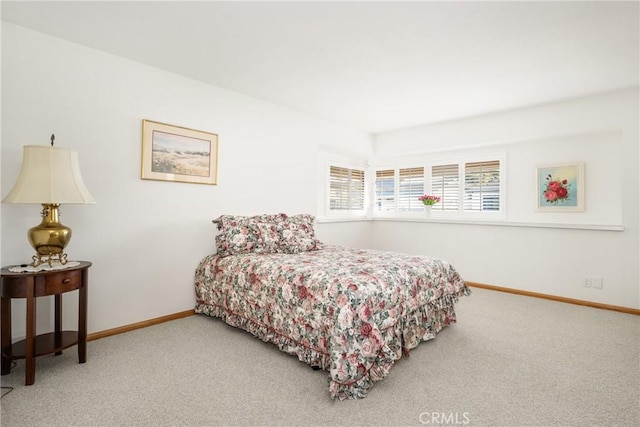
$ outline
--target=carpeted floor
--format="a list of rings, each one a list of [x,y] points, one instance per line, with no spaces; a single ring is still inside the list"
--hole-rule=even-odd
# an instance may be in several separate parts
[[[14,388],[1,398],[1,426],[181,426],[250,425],[305,426],[311,425],[392,426],[446,425],[515,426],[640,426],[640,317],[632,315],[473,288],[473,295],[461,299],[457,307],[458,323],[445,329],[436,339],[422,344],[394,366],[388,377],[375,385],[366,399],[340,402],[329,399],[326,372],[315,370],[242,331],[231,328],[219,320],[198,315],[88,343],[88,363],[79,365],[75,346],[58,357],[38,358],[35,385],[24,387],[24,361],[19,361],[10,374],[2,377],[2,386]]]

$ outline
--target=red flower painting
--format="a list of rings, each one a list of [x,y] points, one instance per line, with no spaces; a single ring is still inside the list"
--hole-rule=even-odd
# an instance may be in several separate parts
[[[565,179],[554,179],[550,173],[546,177],[546,187],[543,191],[543,194],[547,202],[556,205],[560,202],[569,201],[569,195],[570,183]]]

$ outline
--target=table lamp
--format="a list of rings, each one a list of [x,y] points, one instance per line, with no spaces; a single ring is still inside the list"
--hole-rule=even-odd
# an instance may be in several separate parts
[[[2,201],[4,203],[37,203],[42,205],[42,222],[29,230],[28,235],[29,242],[36,251],[31,266],[35,267],[46,262],[51,267],[55,261],[63,265],[67,263],[67,255],[64,250],[71,238],[72,232],[70,228],[60,223],[58,209],[61,204],[89,204],[95,202],[85,185],[81,177],[77,152],[72,150],[54,147],[55,136],[51,135],[51,146],[24,146],[21,171],[12,189]]]

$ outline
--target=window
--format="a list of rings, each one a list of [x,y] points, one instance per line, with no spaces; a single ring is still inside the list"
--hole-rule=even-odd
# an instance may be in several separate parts
[[[441,197],[441,202],[435,205],[432,210],[447,212],[477,213],[500,212],[501,210],[503,196],[501,184],[501,172],[504,161],[497,159],[488,160],[431,165],[431,193]]]
[[[443,165],[432,166],[431,173],[431,194],[441,197],[440,202],[433,206],[431,210],[452,211],[458,211],[459,207],[459,164],[447,164]]]
[[[398,202],[398,211],[423,211],[423,205],[419,198],[424,192],[424,167],[414,167],[412,168],[403,168],[399,169]]]
[[[504,178],[505,157],[503,153],[486,158],[464,160],[452,162],[425,162],[424,166],[375,169],[375,202],[374,213],[381,216],[387,215],[412,217],[413,212],[421,212],[424,208],[418,197],[426,193],[439,196],[441,200],[431,209],[440,218],[498,217],[504,215]]]
[[[425,183],[424,166],[417,167],[380,169],[375,171],[375,184],[374,188],[375,194],[375,205],[374,210],[381,213],[383,212],[390,213],[398,211],[401,212],[415,212],[423,210],[422,203],[418,198],[424,193]]]
[[[500,205],[500,161],[485,161],[483,162],[474,162],[465,164],[465,175],[464,198],[463,206],[465,211],[499,211]]]
[[[341,211],[345,212],[350,211],[364,211],[365,201],[365,171],[362,169],[355,169],[331,165],[329,169],[329,211],[334,212]]]
[[[387,212],[395,210],[395,169],[388,169],[386,170],[380,170],[376,171],[375,192],[375,211],[385,211]]]

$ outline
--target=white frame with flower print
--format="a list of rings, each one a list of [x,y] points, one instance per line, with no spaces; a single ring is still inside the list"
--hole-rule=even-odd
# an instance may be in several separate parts
[[[575,162],[571,163],[540,165],[536,167],[534,172],[535,188],[535,201],[536,211],[543,212],[583,212],[585,209],[585,193],[584,162]],[[551,201],[545,195],[547,190],[553,193],[553,189],[548,186],[552,181],[557,182],[557,185],[564,188],[562,195],[566,191],[567,196],[560,200]],[[554,193],[552,197],[558,195]]]

